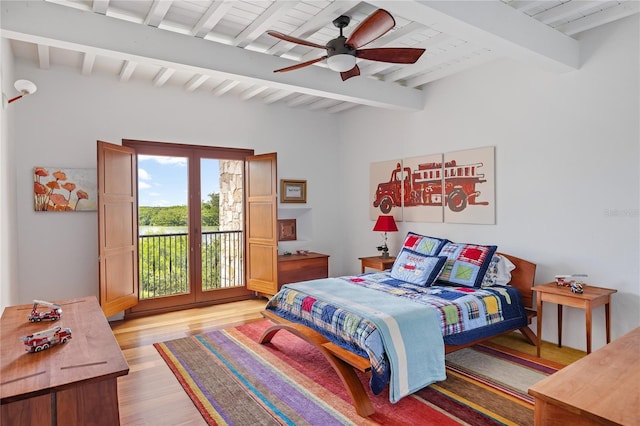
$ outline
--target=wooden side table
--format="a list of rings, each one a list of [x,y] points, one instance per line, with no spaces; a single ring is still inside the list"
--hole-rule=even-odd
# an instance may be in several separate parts
[[[117,388],[117,378],[128,373],[129,367],[95,296],[56,302],[62,306],[63,315],[60,320],[50,323],[30,323],[27,319],[33,304],[6,307],[2,315],[0,338],[0,354],[2,383],[0,383],[0,423],[4,425],[62,425],[79,426],[89,424],[100,426],[120,425]],[[39,353],[27,353],[19,338],[57,325],[72,328],[72,337],[69,342],[52,347]]]
[[[383,258],[380,256],[373,256],[371,257],[362,257],[358,259],[361,260],[361,273],[364,273],[366,267],[383,271],[392,267],[395,261],[396,257]]]
[[[588,285],[584,285],[584,293],[572,293],[570,287],[562,286],[558,286],[556,282],[553,282],[541,285],[535,286],[532,288],[537,294],[537,355],[539,358],[542,338],[542,306],[543,302],[557,303],[558,327],[558,347],[562,347],[562,327],[563,307],[564,305],[577,308],[584,309],[586,318],[586,336],[587,354],[591,353],[592,319],[592,310],[601,305],[605,305],[606,337],[606,342],[609,343],[611,339],[610,330],[610,295],[617,292],[617,290]]]
[[[531,386],[527,392],[535,398],[534,425],[572,425],[591,426],[614,425],[638,425],[640,417],[640,406],[638,402],[638,383],[640,383],[640,369],[636,368],[640,346],[640,327],[639,327],[579,360],[565,367]]]

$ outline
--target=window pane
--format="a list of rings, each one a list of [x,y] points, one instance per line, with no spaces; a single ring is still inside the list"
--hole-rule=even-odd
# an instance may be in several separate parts
[[[139,243],[140,299],[145,299],[190,293],[189,279],[188,256],[189,252],[188,229],[188,159],[184,157],[138,155],[138,195]]]
[[[202,253],[202,290],[212,290],[239,286],[243,286],[243,174],[244,162],[235,160],[225,160],[201,159],[201,181]]]

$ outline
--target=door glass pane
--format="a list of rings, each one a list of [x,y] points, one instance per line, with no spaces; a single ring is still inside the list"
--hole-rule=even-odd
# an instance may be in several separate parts
[[[140,299],[145,299],[190,293],[188,256],[189,252],[188,227],[188,162],[186,157],[177,157],[150,155],[138,155],[138,194]]]
[[[234,287],[244,285],[243,274],[243,174],[244,161],[234,160],[201,159],[201,167],[202,269],[202,291]]]

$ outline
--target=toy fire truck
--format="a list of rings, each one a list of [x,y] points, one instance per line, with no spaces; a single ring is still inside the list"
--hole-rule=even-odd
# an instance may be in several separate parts
[[[71,330],[68,328],[64,328],[57,326],[52,328],[25,336],[21,338],[25,346],[25,351],[33,353],[48,349],[52,346],[62,343],[66,343],[72,336]]]
[[[39,322],[45,320],[56,321],[62,317],[62,310],[60,305],[53,303],[41,300],[34,300],[33,307],[31,312],[29,316],[29,321],[34,322]],[[42,310],[38,310],[39,305],[45,306],[49,309]]]

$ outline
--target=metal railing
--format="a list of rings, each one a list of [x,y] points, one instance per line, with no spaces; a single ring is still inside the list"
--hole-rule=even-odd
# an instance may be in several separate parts
[[[145,299],[189,293],[189,270],[188,261],[189,247],[188,234],[184,233],[169,234],[139,235],[139,273],[140,299]],[[210,231],[202,233],[202,291],[244,286],[243,271],[243,231]]]

